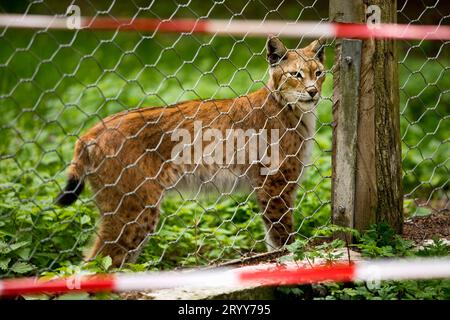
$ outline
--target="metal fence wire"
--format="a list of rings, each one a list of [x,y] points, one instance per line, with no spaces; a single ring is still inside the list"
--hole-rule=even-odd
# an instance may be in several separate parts
[[[295,151],[291,157],[305,166],[302,180],[288,178],[274,183],[278,188],[283,183],[295,190],[294,201],[287,204],[282,192],[267,193],[262,208],[257,196],[265,184],[243,191],[234,184],[225,186],[187,165],[177,176],[190,177],[185,188],[158,180],[172,172],[171,162],[162,156],[146,161],[149,153],[160,153],[174,129],[203,116],[203,128],[214,127],[213,115],[227,119],[236,129],[248,115],[238,118],[231,108],[253,92],[265,87],[271,77],[266,55],[267,39],[248,36],[220,36],[190,32],[174,33],[123,31],[123,26],[110,31],[1,28],[0,34],[0,278],[33,274],[72,273],[93,244],[93,238],[100,235],[97,245],[119,259],[113,260],[94,254],[90,267],[106,270],[113,264],[132,271],[218,264],[264,253],[271,242],[271,233],[282,228],[290,235],[288,243],[295,239],[309,240],[321,236],[321,230],[330,222],[332,114],[331,108],[333,51],[331,45],[326,45],[324,66],[317,78],[325,78],[317,107],[307,113],[316,124],[312,136],[300,137],[312,146],[311,156],[305,160]],[[449,79],[448,42],[418,42],[399,43],[401,112],[405,198],[405,212],[411,216],[449,208]],[[311,21],[328,21],[328,6],[326,2],[257,0],[239,1],[101,1],[31,1],[1,2],[1,13],[37,14],[64,17],[68,5],[79,5],[82,16],[113,18],[153,18],[169,21],[180,18],[201,19]],[[411,0],[398,4],[398,18],[415,25],[439,17],[439,24],[448,24],[448,14],[440,11],[439,1],[424,5],[420,13]],[[86,189],[75,203],[66,207],[55,206],[55,199],[65,186],[68,176],[74,178],[71,191],[81,185],[81,178],[86,178]],[[80,147],[78,157],[73,158],[76,144],[94,125],[105,130],[104,137]],[[132,156],[130,146],[142,139],[139,134],[147,131],[159,134],[153,145]],[[93,151],[101,162],[77,176],[76,161]],[[287,48],[302,48],[311,44],[311,39],[281,39]],[[257,128],[280,120],[281,115],[268,113]],[[128,119],[141,124],[130,136],[124,132]],[[190,114],[176,105],[193,99],[197,101]],[[158,164],[151,175],[140,167],[140,160]],[[283,212],[267,223],[267,210],[279,210]],[[139,110],[157,110],[149,122]],[[105,232],[105,223],[114,219],[122,222]],[[109,146],[117,146],[119,140],[125,152],[110,151]],[[292,134],[292,130],[280,130],[280,140]],[[291,229],[286,220],[291,213],[294,221]],[[102,120],[120,111],[123,120],[114,117]],[[142,196],[142,185],[153,185]],[[219,99],[229,99],[225,110]],[[123,188],[125,179],[130,179],[129,188]],[[244,150],[249,150],[252,142],[247,140]],[[124,239],[136,239],[130,247]],[[158,220],[154,213],[158,206],[160,213]],[[305,148],[305,143],[297,146],[297,151]],[[133,161],[123,162],[125,156],[131,157]],[[237,175],[245,178],[248,172],[244,171]],[[226,164],[219,171],[230,169]]]
[[[425,215],[431,212],[444,212],[450,209],[449,187],[449,179],[450,175],[449,166],[450,155],[449,140],[449,60],[449,41],[439,41],[431,43],[424,41],[404,41],[399,43],[400,61],[400,100],[402,146],[404,178],[405,213],[411,216]],[[450,16],[449,11],[440,1],[420,1],[413,4],[411,0],[398,4],[398,19],[404,23],[411,24],[425,24],[448,25]],[[410,10],[413,6],[417,11]]]

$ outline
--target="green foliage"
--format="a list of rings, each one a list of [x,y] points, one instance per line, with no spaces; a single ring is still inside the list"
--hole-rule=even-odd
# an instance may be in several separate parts
[[[407,52],[399,67],[400,75],[400,95],[402,146],[404,177],[404,194],[411,194],[411,198],[439,199],[445,197],[449,190],[448,178],[450,171],[450,152],[448,136],[450,125],[448,118],[450,102],[450,95],[448,91],[450,80],[448,66],[450,62],[445,52],[449,47],[441,46],[442,52],[435,51],[426,53],[426,44],[403,49]],[[409,214],[423,214],[423,208],[417,208],[418,212],[414,210]]]
[[[49,31],[37,34],[32,30],[6,30],[0,42],[0,63],[9,62],[0,74],[0,91],[2,110],[0,121],[0,278],[40,274],[48,276],[70,275],[79,271],[97,273],[111,271],[109,257],[101,257],[87,264],[81,263],[82,254],[92,235],[98,219],[97,209],[90,199],[92,194],[88,189],[75,205],[67,208],[56,208],[52,203],[66,181],[65,166],[71,160],[74,142],[85,130],[104,117],[119,111],[140,107],[166,105],[189,99],[227,98],[248,93],[261,87],[266,79],[265,39],[237,40],[233,38],[200,36],[192,37],[169,35],[142,38],[138,33],[78,32]],[[255,201],[238,195],[216,199],[185,200],[171,197],[163,202],[160,223],[137,262],[126,266],[124,270],[139,271],[187,266],[218,262],[264,251],[264,231]],[[449,124],[442,116],[448,114],[449,94],[445,90],[450,84],[442,65],[449,65],[448,59],[429,60],[420,55],[410,54],[400,68],[404,171],[405,192],[413,192],[413,197],[438,198],[448,192],[449,150],[446,143]],[[332,116],[330,99],[323,99],[318,106],[318,129],[314,141],[313,154],[296,199],[294,211],[295,227],[302,239],[344,232],[359,236],[355,231],[334,226],[323,228],[330,222],[331,166],[331,128]],[[412,252],[411,245],[381,226],[362,236],[359,248],[365,256],[445,255],[447,248],[441,243],[417,252]],[[330,263],[340,257],[335,251],[344,245],[339,241],[325,243],[314,251],[300,238],[288,248],[296,259],[324,259]],[[400,291],[389,286],[371,296],[362,287],[337,289],[329,297],[391,297]],[[417,207],[410,201],[404,201],[409,215],[430,213],[428,209]],[[322,95],[329,98],[332,91],[332,76],[328,72]],[[419,282],[421,294],[426,295],[432,283]],[[328,69],[333,61],[332,50],[327,50]],[[414,284],[401,289],[411,296]],[[298,43],[291,39],[286,45],[293,48]],[[444,283],[438,297],[447,293]]]
[[[372,225],[362,236],[359,241],[361,243],[354,245],[361,250],[362,256],[373,258],[378,257],[406,256],[411,255],[411,250],[413,246],[413,242],[404,240],[401,236],[396,234],[394,230],[386,223],[381,223],[376,225]]]
[[[328,294],[324,299],[342,299],[347,300],[360,299],[383,300],[406,299],[450,299],[450,279],[441,280],[437,279],[436,280],[404,281],[384,281],[377,285],[372,285],[362,282],[357,282],[353,284],[341,284],[337,283],[329,284],[325,284],[328,290]],[[374,225],[365,233],[361,237],[356,247],[360,249],[363,256],[372,258],[402,256],[450,256],[450,248],[445,245],[443,241],[435,239],[431,244],[419,250],[414,249],[411,242],[403,239],[399,236],[387,225],[383,223],[378,225]]]
[[[344,240],[336,239],[330,242],[325,242],[317,246],[311,247],[308,246],[308,240],[301,240],[297,239],[295,242],[287,246],[289,253],[291,251],[294,261],[307,259],[311,263],[315,263],[317,259],[323,259],[326,264],[331,264],[336,261],[343,257],[344,253],[337,251],[337,249],[344,248],[345,244]]]
[[[28,189],[19,184],[14,184],[14,191],[7,187],[12,185],[3,184],[0,188],[0,275],[12,276],[17,275],[26,275],[38,273],[54,266],[55,262],[64,261],[76,262],[80,260],[83,247],[88,242],[90,231],[94,227],[96,212],[89,206],[78,205],[68,208],[52,208],[52,198],[39,196],[29,201],[28,195],[35,193],[31,184]],[[21,192],[19,199],[16,192]]]
[[[235,195],[233,199],[227,198],[217,203],[217,199],[203,200],[200,204],[196,201],[185,201],[175,198],[171,198],[164,202],[161,209],[162,215],[160,226],[154,236],[149,239],[149,243],[137,261],[153,267],[162,268],[172,268],[176,266],[189,266],[206,264],[224,259],[230,259],[242,257],[254,252],[265,252],[265,243],[261,240],[264,236],[264,229],[258,214],[259,210],[254,201],[245,201],[246,197]]]
[[[336,234],[348,234],[348,236],[351,236],[359,238],[360,234],[358,230],[352,228],[340,226],[339,225],[329,224],[324,228],[318,229],[316,233],[315,234],[319,236],[330,237]]]
[[[449,255],[449,248],[445,242],[441,239],[439,239],[435,238],[431,244],[419,250],[416,254],[418,256],[428,257],[431,256],[445,256]]]
[[[293,296],[297,299],[303,299],[308,298],[334,300],[358,300],[362,299],[381,300],[406,299],[450,299],[450,279],[436,280],[406,281],[384,281],[378,284],[373,284],[362,282],[349,283],[345,284],[328,282],[315,286],[312,291],[317,293],[311,297],[303,291],[304,287],[281,287],[278,291],[288,298]],[[361,235],[352,229],[331,225],[322,229],[320,233],[329,237],[336,233],[344,232],[355,235],[358,241],[352,246],[361,251],[362,256],[368,258],[394,257],[405,256],[426,257],[433,256],[450,256],[450,248],[441,239],[434,239],[432,243],[418,250],[414,248],[411,242],[403,239],[398,235],[385,222],[377,225],[373,225]],[[295,261],[307,259],[311,264],[318,258],[329,264],[342,259],[346,254],[341,249],[345,247],[345,243],[338,239],[313,246],[306,240],[298,239],[287,248]],[[313,290],[320,285],[321,294],[317,295],[318,290]],[[291,259],[288,257],[282,257],[280,262]]]
[[[66,180],[65,167],[71,160],[75,141],[88,128],[105,116],[127,109],[171,104],[188,99],[225,98],[234,97],[260,88],[266,78],[265,39],[247,39],[243,41],[222,37],[198,36],[198,41],[211,44],[199,47],[198,42],[172,35],[157,36],[153,39],[143,39],[136,33],[122,33],[115,35],[111,42],[111,33],[73,33],[53,31],[37,36],[31,30],[14,30],[14,34],[8,32],[0,40],[0,46],[9,50],[0,50],[0,62],[12,57],[10,63],[0,74],[0,90],[2,109],[0,120],[0,240],[6,248],[0,254],[0,277],[41,274],[70,273],[75,266],[80,266],[83,252],[89,244],[98,220],[97,210],[91,199],[92,194],[88,188],[74,206],[62,209],[53,205],[54,199],[64,185]],[[191,201],[175,197],[166,198],[162,205],[160,224],[144,249],[137,263],[126,266],[127,270],[139,271],[197,265],[223,261],[265,251],[264,230],[255,201],[240,195]],[[303,186],[299,191],[294,212],[297,230],[304,236],[312,236],[315,229],[327,223],[330,217],[329,195],[330,191],[331,159],[325,151],[331,148],[331,102],[324,99],[319,106],[319,128],[311,164],[306,172]],[[325,83],[324,96],[330,96],[332,79],[330,75]],[[105,269],[95,263],[81,268],[100,272]],[[31,78],[32,81],[18,84],[18,78]],[[14,53],[9,48],[25,48],[29,49]],[[288,46],[297,46],[296,41],[287,41]],[[330,65],[333,57],[330,49],[328,60]],[[124,54],[128,50],[133,54]]]
[[[450,280],[444,280],[399,281],[385,281],[375,288],[368,288],[366,283],[356,282],[352,287],[345,287],[339,284],[327,285],[329,292],[325,299],[330,300],[378,300],[421,299],[426,299],[433,300],[437,299],[446,300],[450,299]]]

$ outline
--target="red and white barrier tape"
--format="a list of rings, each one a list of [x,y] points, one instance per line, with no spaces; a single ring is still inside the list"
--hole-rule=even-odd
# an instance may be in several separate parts
[[[430,40],[450,40],[450,26],[442,25],[382,24],[377,25],[329,23],[320,21],[301,21],[303,22],[268,20],[227,20],[205,19],[200,20],[190,19],[183,19],[163,20],[148,18],[137,18],[133,19],[104,17],[80,17],[78,28],[82,29],[143,31],[199,33],[234,35],[265,36],[271,34],[283,37],[292,37],[297,38],[302,36],[314,38],[322,37],[329,38],[358,38],[362,39],[373,38],[380,38]],[[74,18],[39,15],[0,14],[0,27],[14,28],[70,29],[74,28]]]
[[[360,280],[365,281],[400,280],[412,280],[440,278],[450,278],[450,258],[440,259],[424,259],[378,260],[374,261],[358,262],[354,264],[337,264],[330,266],[300,267],[294,264],[283,266],[271,264],[244,267],[232,269],[222,269],[195,271],[171,272],[166,271],[160,272],[125,274],[120,273],[107,275],[81,276],[52,280],[46,280],[35,278],[12,279],[0,280],[0,297],[44,293],[61,293],[78,291],[97,292],[111,291],[118,292],[152,290],[166,288],[186,287],[191,288],[212,288],[239,287],[251,285],[261,285],[266,286],[314,283],[326,281],[347,282]]]

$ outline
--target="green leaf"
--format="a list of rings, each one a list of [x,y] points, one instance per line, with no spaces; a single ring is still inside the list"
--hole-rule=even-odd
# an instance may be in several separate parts
[[[30,244],[29,242],[25,241],[20,241],[22,242],[18,242],[10,245],[11,251],[14,251],[20,248]]]
[[[15,253],[23,260],[28,260],[30,256],[31,248],[27,247],[23,248],[21,248]]]
[[[22,295],[22,297],[26,300],[48,300],[51,298],[48,295],[44,294],[36,294],[32,295]]]
[[[11,270],[12,271],[19,274],[23,274],[28,272],[34,269],[35,267],[32,265],[28,263],[24,262],[17,262],[12,265]]]
[[[64,294],[56,298],[56,300],[89,300],[90,298],[89,293],[81,292],[83,293],[70,293]]]
[[[107,257],[102,258],[101,263],[102,268],[106,271],[107,271],[112,264],[112,260],[110,256],[105,256]]]
[[[89,224],[91,220],[90,216],[86,215],[84,215],[82,216],[80,221],[81,225]]]
[[[7,270],[8,268],[9,263],[11,260],[11,258],[2,258],[4,259],[0,259],[0,269],[3,270]]]
[[[11,250],[9,245],[5,242],[0,240],[0,254],[6,254],[10,252]]]

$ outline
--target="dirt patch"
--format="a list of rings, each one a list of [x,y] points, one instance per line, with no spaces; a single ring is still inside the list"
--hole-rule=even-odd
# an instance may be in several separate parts
[[[406,239],[411,240],[417,243],[420,243],[428,239],[433,239],[434,237],[443,238],[450,240],[450,213],[446,213],[434,214],[422,217],[416,217],[406,220],[404,224],[404,230],[403,237]]]

